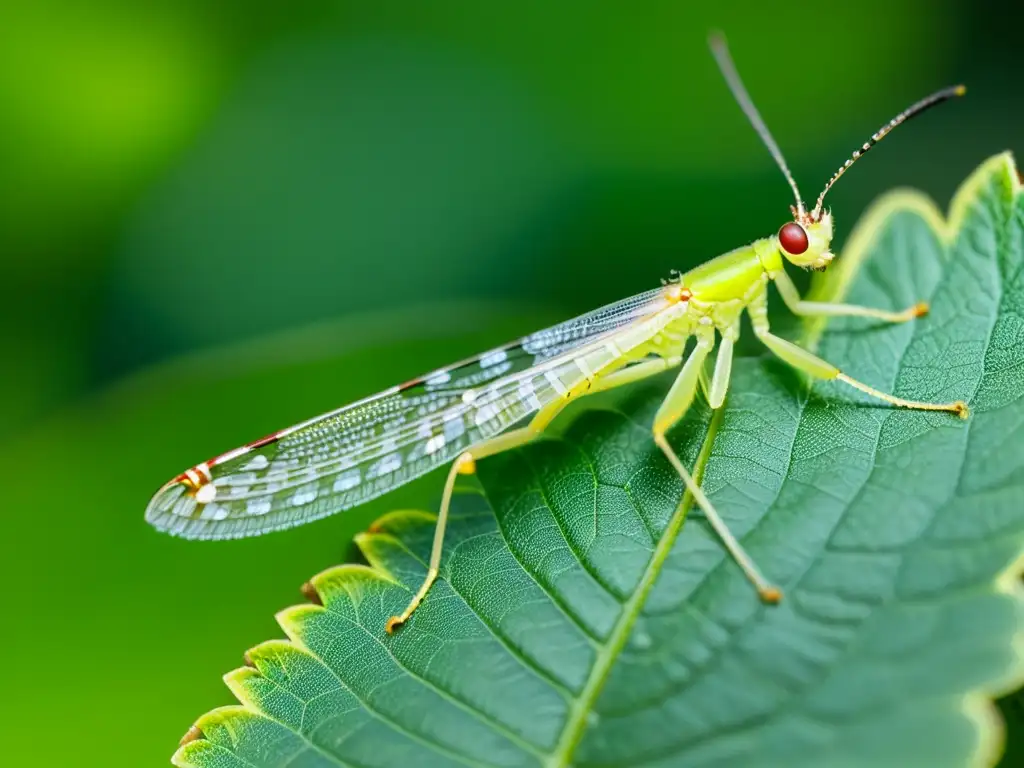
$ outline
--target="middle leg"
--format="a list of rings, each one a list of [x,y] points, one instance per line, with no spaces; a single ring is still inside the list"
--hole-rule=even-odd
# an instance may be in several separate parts
[[[697,344],[655,416],[653,428],[654,441],[666,456],[729,553],[765,602],[776,603],[781,600],[782,592],[766,580],[755,563],[731,532],[701,488],[683,464],[667,440],[666,432],[685,415],[695,396],[704,363],[713,345],[713,331],[698,334]],[[721,350],[710,387],[709,399],[721,404],[725,396],[731,363],[732,346],[730,342]]]

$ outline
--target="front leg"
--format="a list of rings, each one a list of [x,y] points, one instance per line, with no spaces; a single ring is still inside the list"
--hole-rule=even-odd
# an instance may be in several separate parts
[[[755,334],[762,343],[777,356],[792,367],[816,378],[841,381],[877,399],[898,407],[916,410],[943,411],[954,413],[965,420],[970,413],[967,404],[960,400],[948,403],[932,403],[905,399],[876,389],[843,373],[839,368],[797,345],[771,333],[767,313],[766,292],[762,292],[749,303],[747,310],[750,316]]]
[[[927,314],[929,305],[925,302],[920,302],[901,311],[896,312],[850,304],[806,301],[800,297],[798,290],[785,271],[779,270],[773,278],[784,302],[794,314],[804,316],[856,316],[867,317],[894,323],[904,322]]]

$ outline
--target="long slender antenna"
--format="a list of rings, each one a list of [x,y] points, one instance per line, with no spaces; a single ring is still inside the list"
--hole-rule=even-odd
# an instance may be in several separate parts
[[[902,123],[922,113],[930,108],[955,97],[963,96],[966,92],[966,87],[962,85],[955,85],[941,90],[915,103],[892,119],[871,136],[871,139],[854,152],[850,158],[834,173],[817,199],[812,215],[815,220],[821,218],[823,201],[827,193],[835,183],[853,163],[866,153],[896,127]]]
[[[793,191],[796,202],[796,208],[800,218],[806,215],[805,207],[795,180],[780,150],[752,101],[734,65],[724,36],[719,32],[713,32],[709,37],[709,46],[732,93],[749,120],[772,155]]]

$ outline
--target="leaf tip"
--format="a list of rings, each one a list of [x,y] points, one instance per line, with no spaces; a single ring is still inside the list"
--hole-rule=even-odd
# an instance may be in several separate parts
[[[399,509],[390,511],[379,517],[370,524],[367,529],[367,534],[382,534],[386,533],[397,534],[407,529],[412,525],[436,522],[437,514],[419,509]]]
[[[290,606],[279,611],[275,615],[275,620],[290,639],[295,639],[301,637],[302,627],[311,616],[322,612],[324,608],[307,604]]]

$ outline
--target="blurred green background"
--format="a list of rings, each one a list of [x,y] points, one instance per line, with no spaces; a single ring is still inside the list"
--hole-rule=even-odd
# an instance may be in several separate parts
[[[5,766],[162,766],[196,715],[232,700],[219,679],[252,644],[281,634],[272,619],[310,575],[350,556],[350,536],[388,508],[432,504],[442,479],[434,475],[353,513],[264,539],[212,544],[177,541],[148,529],[141,514],[153,490],[187,466],[273,430],[552,322],[657,284],[659,277],[776,230],[788,214],[788,188],[732,100],[705,47],[708,29],[724,28],[749,88],[810,199],[853,147],[909,102],[953,81],[968,82],[969,96],[894,133],[830,194],[841,242],[870,199],[896,185],[920,186],[945,204],[959,180],[991,153],[1024,149],[1020,87],[1024,63],[1012,18],[964,0],[890,0],[881,8],[749,2],[614,2],[248,3],[7,0],[0,8],[0,366],[0,575],[3,591],[1,715]]]

